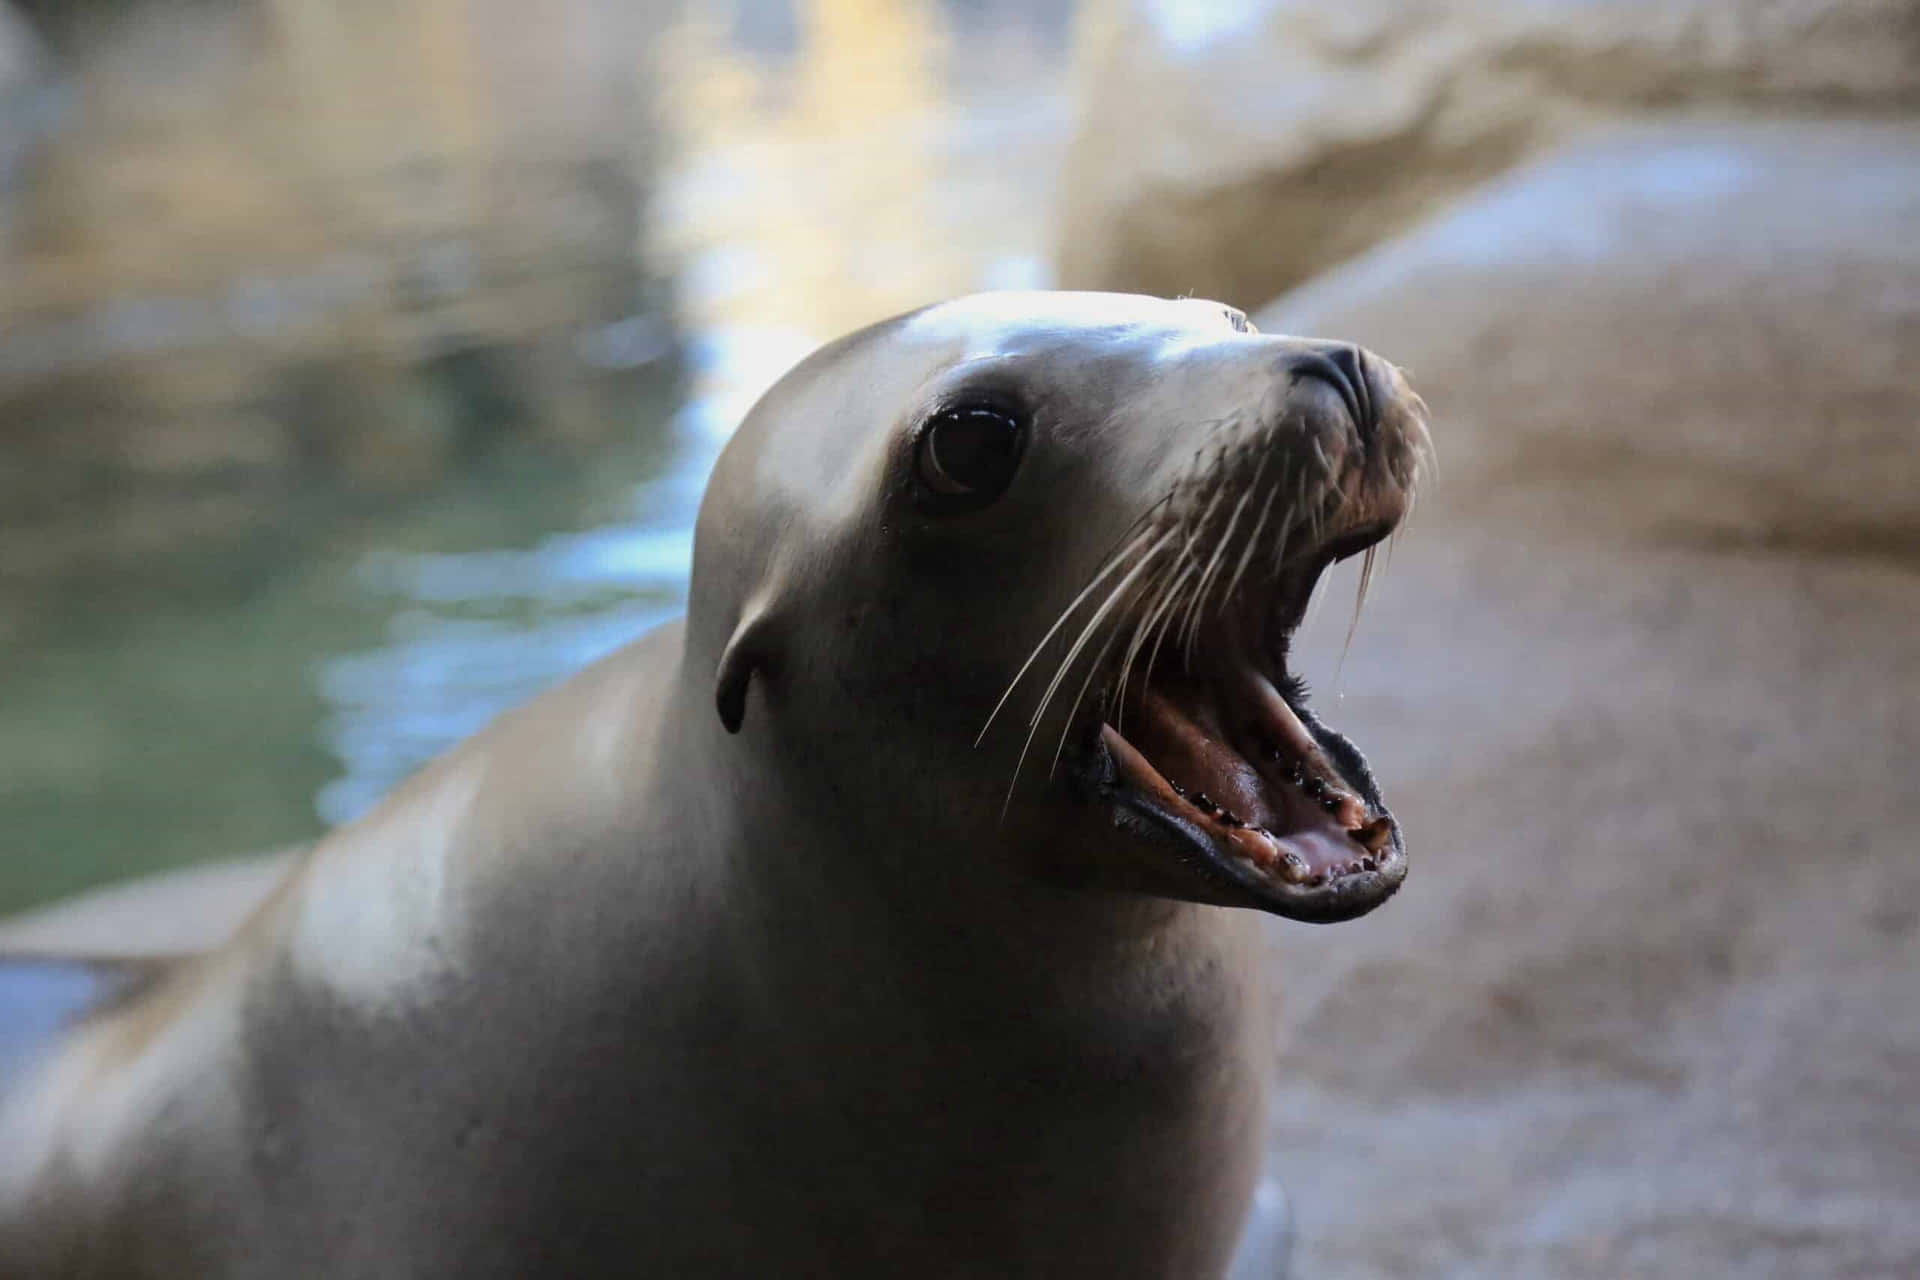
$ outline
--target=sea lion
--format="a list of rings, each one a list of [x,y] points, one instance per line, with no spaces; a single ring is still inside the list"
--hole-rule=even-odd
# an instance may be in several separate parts
[[[323,840],[226,946],[160,973],[75,1027],[13,1092],[0,1145],[0,1273],[123,1276],[436,1275],[1209,1276],[1227,1267],[1260,1163],[1270,1051],[1255,911],[1323,922],[1364,914],[1394,893],[1407,868],[1401,835],[1357,752],[1308,713],[1285,652],[1320,570],[1383,539],[1407,510],[1426,441],[1423,409],[1392,366],[1349,345],[1264,336],[1218,303],[1042,292],[964,298],[866,328],[811,355],[757,403],[718,462],[698,518],[688,612],[450,751],[361,820]]]

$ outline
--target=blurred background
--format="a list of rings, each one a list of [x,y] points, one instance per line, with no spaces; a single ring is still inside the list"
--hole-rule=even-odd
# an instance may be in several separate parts
[[[1276,927],[1282,1085],[1272,1141],[1299,1220],[1301,1275],[1911,1276],[1920,1270],[1920,307],[1920,0],[1047,0],[377,0],[0,0],[0,916],[112,879],[311,839],[484,721],[680,608],[697,497],[714,455],[753,397],[813,345],[887,314],[970,289],[1062,286],[1208,295],[1252,310],[1264,328],[1359,340],[1404,366],[1434,410],[1441,466],[1342,660],[1343,605],[1309,637],[1322,707],[1368,751],[1409,834],[1416,870],[1392,908],[1335,932]]]
[[[0,832],[0,914],[113,877],[299,839],[355,816],[414,767],[514,703],[677,610],[684,593],[693,513],[713,454],[758,392],[814,345],[873,319],[954,293],[1051,280],[1047,216],[1065,132],[1066,5],[769,0],[689,8],[644,0],[344,0],[0,0]]]

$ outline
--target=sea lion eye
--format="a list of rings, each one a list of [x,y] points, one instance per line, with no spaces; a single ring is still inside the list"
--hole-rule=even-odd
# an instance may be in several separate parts
[[[1026,433],[1022,421],[1002,408],[980,405],[940,410],[927,420],[916,441],[915,472],[923,502],[935,510],[946,513],[974,510],[988,505],[1006,489],[1021,459]]]

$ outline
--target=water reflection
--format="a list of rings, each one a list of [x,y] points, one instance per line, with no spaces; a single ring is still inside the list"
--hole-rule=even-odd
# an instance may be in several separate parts
[[[1060,73],[1070,6],[829,0],[696,6],[543,0],[539,21],[507,0],[205,6],[150,0],[81,35],[54,30],[73,117],[28,167],[0,307],[0,439],[17,483],[0,487],[0,811],[13,853],[0,877],[0,910],[139,869],[281,843],[354,816],[410,770],[483,722],[681,608],[697,499],[717,451],[759,391],[820,340],[895,311],[972,288],[1044,285],[1055,157],[1067,124]]]
[[[317,795],[316,810],[329,825],[354,818],[419,765],[537,691],[617,648],[683,607],[698,500],[720,447],[763,380],[785,366],[772,351],[709,340],[694,343],[691,355],[707,393],[694,398],[665,427],[671,461],[660,475],[635,484],[630,519],[547,536],[528,549],[372,553],[361,562],[357,576],[365,591],[396,603],[386,643],[327,662],[318,681],[330,709],[321,732],[344,770]],[[804,354],[805,345],[795,340],[786,352]]]

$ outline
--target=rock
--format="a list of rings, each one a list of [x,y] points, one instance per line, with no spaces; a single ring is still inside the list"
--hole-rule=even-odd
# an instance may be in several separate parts
[[[1158,0],[1113,0],[1086,15],[1076,45],[1078,121],[1066,164],[1058,265],[1064,287],[1132,289],[1258,301],[1370,246],[1513,164],[1597,125],[1675,114],[1910,114],[1920,103],[1920,7],[1911,0],[1807,0],[1759,5],[1744,0],[1414,0],[1246,0],[1230,6],[1178,6]]]
[[[1336,681],[1345,616],[1310,632],[1302,654],[1327,718],[1365,745],[1409,836],[1413,873],[1394,904],[1338,935],[1282,933],[1275,1166],[1294,1203],[1300,1275],[1618,1277],[1920,1274],[1920,1123],[1911,1064],[1920,1060],[1920,792],[1912,783],[1920,714],[1920,153],[1909,127],[1833,125],[1662,127],[1584,144],[1513,175],[1439,219],[1288,295],[1257,318],[1262,327],[1356,338],[1410,367],[1435,416],[1440,473],[1387,562]]]
[[[1833,124],[1655,127],[1588,142],[1508,177],[1446,215],[1319,278],[1258,315],[1262,327],[1358,340],[1406,365],[1448,431],[1439,499],[1485,512],[1499,502],[1554,523],[1583,516],[1640,537],[1887,556],[1920,566],[1920,126]]]
[[[0,0],[0,251],[4,251],[8,242],[19,173],[32,149],[53,125],[58,105],[53,72],[48,53],[23,16],[6,0]]]

